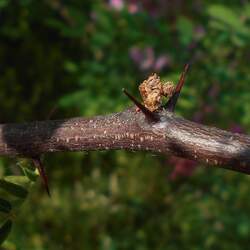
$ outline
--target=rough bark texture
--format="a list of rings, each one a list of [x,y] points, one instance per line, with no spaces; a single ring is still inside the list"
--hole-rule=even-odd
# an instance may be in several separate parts
[[[149,121],[142,112],[138,111],[133,107],[122,112],[109,115],[92,117],[93,118],[76,118],[61,120],[38,121],[29,123],[17,124],[6,124],[0,125],[0,155],[34,157],[44,153],[64,151],[79,151],[102,150],[121,149],[137,151],[149,151],[163,153],[168,153],[205,163],[214,166],[218,166],[249,174],[250,174],[250,137],[248,136],[224,131],[216,128],[204,126],[179,117],[163,109],[159,110],[156,114],[159,118],[157,122]]]

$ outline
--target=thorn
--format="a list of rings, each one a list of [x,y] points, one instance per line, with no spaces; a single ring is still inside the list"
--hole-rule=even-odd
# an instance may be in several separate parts
[[[165,106],[165,108],[171,112],[174,112],[175,107],[177,102],[182,88],[185,82],[185,78],[188,70],[189,68],[189,64],[186,64],[184,68],[184,70],[181,74],[180,78],[177,85],[176,85],[174,93],[170,99],[168,101]]]
[[[127,97],[141,110],[146,117],[147,118],[152,121],[157,121],[159,120],[157,116],[138,101],[130,94],[123,88],[122,90]]]
[[[40,176],[42,180],[44,186],[46,190],[49,197],[51,197],[48,183],[48,179],[43,165],[40,158],[38,156],[37,158],[33,158],[32,160],[35,166],[38,170]]]
[[[179,81],[176,87],[175,92],[180,92],[184,84],[186,75],[189,68],[189,64],[186,64],[184,68],[184,70],[181,74]]]
[[[50,120],[51,118],[57,110],[58,108],[55,104],[52,109],[50,111],[47,117],[46,116],[46,120]]]

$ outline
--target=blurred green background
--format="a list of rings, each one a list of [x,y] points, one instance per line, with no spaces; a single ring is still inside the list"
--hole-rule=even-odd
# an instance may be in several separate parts
[[[63,1],[59,0],[21,0],[17,1],[0,0],[0,98],[1,104],[0,123],[45,120],[53,109],[52,119],[103,114],[120,111],[132,103],[120,91],[124,87],[138,96],[138,84],[151,73],[157,72],[163,79],[177,81],[185,63],[191,60],[192,66],[177,107],[177,113],[191,120],[237,132],[250,133],[250,4],[245,0],[204,1],[200,0],[189,1],[181,0],[166,1],[160,0],[112,0],[108,1],[88,0]],[[14,220],[14,227],[4,249],[46,250],[59,249],[96,249],[107,250],[130,249],[146,250],[213,249],[249,249],[250,229],[250,180],[248,176],[212,167],[208,168],[189,161],[168,156],[120,151],[111,152],[61,153],[46,155],[44,159],[50,182],[52,198],[48,197],[39,180]],[[16,173],[16,160],[0,158],[0,176]]]

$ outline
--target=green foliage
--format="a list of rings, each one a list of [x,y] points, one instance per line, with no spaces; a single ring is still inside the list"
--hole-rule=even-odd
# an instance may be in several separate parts
[[[0,228],[0,247],[4,241],[5,241],[9,234],[11,230],[12,225],[12,221],[11,220],[7,220]]]
[[[194,29],[192,21],[182,16],[178,19],[178,20],[176,24],[176,28],[179,33],[179,36],[180,42],[183,46],[187,46],[192,42],[193,38],[193,31]]]
[[[6,176],[0,179],[0,225],[1,223],[0,232],[0,246],[5,241],[11,231],[12,226],[12,222],[21,206],[26,199],[29,191],[36,180],[37,174],[35,170],[29,169],[29,163],[25,160],[20,160],[18,164],[23,171],[24,175]]]
[[[9,202],[5,200],[0,198],[0,211],[4,213],[9,213],[10,212],[12,207],[10,203]]]
[[[240,10],[236,9],[237,10],[221,5],[211,5],[208,9],[208,13],[213,19],[211,23],[212,27],[216,30],[216,28],[219,32],[223,32],[225,35],[229,36],[233,43],[237,46],[243,46],[249,41],[250,37],[250,28],[246,21],[248,20],[241,14],[241,8]]]
[[[148,0],[138,1],[137,9],[125,0],[122,9],[110,5],[112,1],[85,0],[63,1],[11,1],[1,0],[0,5],[1,24],[0,29],[0,75],[1,123],[46,119],[50,111],[56,106],[57,110],[51,119],[78,116],[87,116],[119,111],[132,103],[120,91],[124,87],[138,96],[138,84],[155,71],[165,80],[177,81],[185,63],[192,60],[192,66],[177,106],[177,113],[187,118],[206,124],[247,133],[250,129],[250,72],[248,63],[250,36],[250,5],[245,1],[181,1],[181,5],[174,1],[154,1],[153,7]],[[37,176],[32,169],[24,168],[21,176],[10,160],[0,158],[1,187],[0,198],[0,227],[4,232],[1,237],[7,236],[10,226],[10,221],[14,221],[12,232],[4,245],[6,249],[144,249],[227,249],[247,249],[250,231],[249,206],[249,177],[224,170],[211,169],[200,166],[188,177],[184,172],[174,175],[180,165],[168,161],[169,157],[118,151],[114,152],[64,153],[46,156],[45,163],[48,169],[52,199],[48,197],[40,184],[34,186],[27,202],[23,202]],[[187,167],[184,160],[181,167]]]

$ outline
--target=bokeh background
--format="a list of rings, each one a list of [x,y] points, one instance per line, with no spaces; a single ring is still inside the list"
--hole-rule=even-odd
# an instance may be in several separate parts
[[[120,92],[123,86],[138,97],[138,84],[155,71],[163,79],[177,81],[185,63],[191,61],[192,65],[177,107],[177,113],[190,120],[236,132],[250,133],[250,4],[245,0],[204,1],[166,0],[112,0],[108,1],[88,0],[63,1],[59,0],[21,0],[17,1],[0,0],[0,98],[1,104],[0,123],[19,122],[46,119],[52,111],[51,119],[102,114],[120,111],[132,103]],[[6,244],[6,249],[44,250],[57,249],[96,249],[107,250],[130,249],[144,250],[215,249],[249,249],[250,229],[250,179],[245,175],[213,167],[209,168],[193,162],[168,156],[120,151],[106,152],[74,153],[59,153],[45,156],[44,160],[49,177],[52,198],[48,197],[40,182],[36,184],[16,218],[14,228]],[[16,160],[0,158],[0,174],[5,175],[15,171]]]

